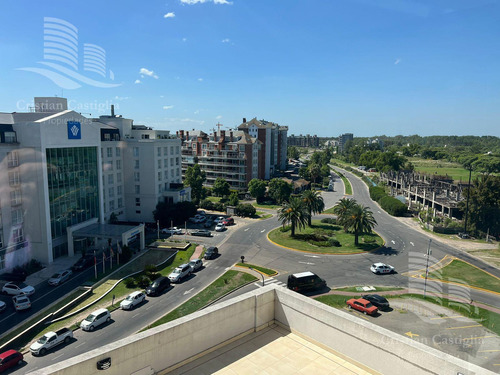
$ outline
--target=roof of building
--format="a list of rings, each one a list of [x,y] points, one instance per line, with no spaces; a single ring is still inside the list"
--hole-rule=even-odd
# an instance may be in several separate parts
[[[14,122],[13,117],[11,113],[0,113],[0,124],[13,124]]]

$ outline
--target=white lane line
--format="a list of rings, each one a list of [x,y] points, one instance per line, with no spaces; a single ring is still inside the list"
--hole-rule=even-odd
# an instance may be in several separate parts
[[[146,310],[148,310],[152,308],[154,306],[150,306],[146,307]]]
[[[186,295],[190,293],[194,290],[194,287],[184,292],[183,295]]]
[[[376,211],[380,214],[382,212],[380,211]]]
[[[78,348],[86,344],[84,343],[86,342],[84,342],[76,346],[74,347],[77,348]]]
[[[413,246],[415,246],[413,242],[411,242],[409,243]]]
[[[313,265],[316,263],[306,262],[299,261],[298,263],[309,265]]]
[[[263,229],[265,230],[261,230],[261,233],[265,232],[267,230]]]
[[[396,244],[394,240],[392,240],[390,241],[394,244]]]
[[[249,230],[249,228],[247,228],[243,230],[245,231],[245,232]]]
[[[315,255],[303,255],[306,257],[317,258],[321,258],[319,256]]]
[[[61,354],[51,359],[52,361],[56,360],[64,355],[64,354],[65,353]]]
[[[225,270],[226,271],[230,270],[232,267],[226,267]]]
[[[134,315],[133,316],[134,319],[136,317],[142,314],[138,313]]]

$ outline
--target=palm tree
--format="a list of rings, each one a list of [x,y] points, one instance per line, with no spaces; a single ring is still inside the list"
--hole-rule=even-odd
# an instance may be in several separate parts
[[[355,236],[355,246],[358,246],[358,238],[360,234],[365,233],[371,233],[372,229],[377,223],[375,219],[371,210],[367,207],[359,204],[355,204],[349,211],[345,223],[349,229]]]
[[[312,214],[321,213],[325,207],[323,199],[319,191],[313,190],[307,190],[302,193],[302,199],[305,206],[309,214],[308,222],[308,226],[311,227]]]
[[[285,202],[282,208],[278,211],[279,215],[279,219],[282,223],[283,226],[290,222],[291,226],[291,236],[294,237],[295,235],[295,228],[298,227],[299,229],[305,227],[308,220],[309,216],[308,212],[302,200],[298,197],[291,197],[289,202]]]
[[[333,210],[335,215],[336,213],[337,217],[337,220],[338,224],[343,226],[345,232],[347,232],[348,228],[346,224],[347,217],[349,212],[357,203],[354,199],[343,198],[334,206]]]

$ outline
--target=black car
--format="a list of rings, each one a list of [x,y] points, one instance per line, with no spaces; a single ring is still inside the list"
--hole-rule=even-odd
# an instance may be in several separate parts
[[[211,235],[212,235],[210,231],[205,229],[201,229],[199,230],[198,230],[191,232],[191,235],[196,236],[200,236],[211,237]]]
[[[73,271],[81,271],[94,265],[95,259],[94,261],[95,258],[93,254],[87,254],[83,256],[71,267],[72,272]]]
[[[214,224],[213,219],[209,218],[204,224],[204,226],[205,228],[209,228]]]
[[[206,251],[204,255],[204,259],[213,259],[217,257],[219,253],[218,252],[218,248],[216,247],[209,247]]]
[[[154,280],[146,289],[146,294],[149,296],[155,296],[159,295],[166,289],[171,285],[170,281],[167,277],[161,276]]]
[[[309,271],[289,275],[287,282],[287,288],[297,292],[301,292],[315,290],[320,290],[326,287],[326,281],[315,274]]]
[[[380,310],[388,310],[390,306],[388,300],[385,298],[379,295],[375,294],[371,294],[369,295],[365,295],[361,297],[369,301]]]

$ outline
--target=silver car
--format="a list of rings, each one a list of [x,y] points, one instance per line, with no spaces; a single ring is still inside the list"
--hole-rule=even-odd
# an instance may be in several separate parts
[[[12,299],[14,306],[17,312],[18,311],[25,310],[31,308],[31,302],[29,298],[25,295],[18,295],[13,297],[12,298]]]
[[[188,263],[191,268],[191,272],[195,272],[203,267],[203,263],[201,259],[193,259]]]
[[[174,283],[179,282],[185,277],[190,275],[192,271],[190,265],[186,264],[183,264],[174,269],[174,270],[168,277],[171,282]]]
[[[68,269],[69,270],[65,270],[59,271],[52,275],[50,279],[48,280],[48,284],[52,286],[56,286],[61,284],[69,279],[72,274],[72,271]]]

